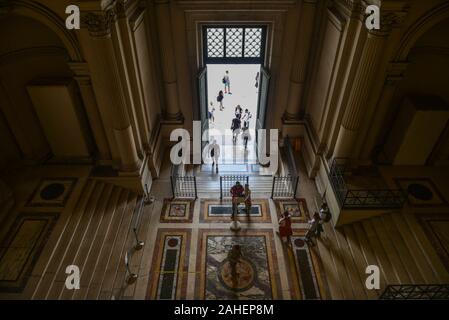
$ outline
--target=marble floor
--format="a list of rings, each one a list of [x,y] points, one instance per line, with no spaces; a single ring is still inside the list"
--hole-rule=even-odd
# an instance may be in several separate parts
[[[16,194],[16,205],[10,212],[2,213],[0,257],[0,299],[377,299],[388,284],[428,284],[449,283],[448,224],[447,190],[442,188],[440,181],[430,176],[435,183],[425,179],[429,175],[409,176],[404,170],[399,179],[388,180],[405,188],[418,183],[432,191],[432,197],[423,198],[430,192],[421,192],[423,200],[413,198],[401,212],[389,212],[384,215],[336,228],[329,223],[324,225],[324,233],[313,247],[304,242],[304,236],[309,226],[306,222],[317,208],[320,197],[313,180],[308,179],[302,159],[298,156],[298,165],[301,182],[298,189],[299,199],[271,200],[264,186],[254,185],[253,207],[248,215],[242,210],[237,216],[242,228],[237,233],[230,230],[231,205],[229,199],[219,200],[219,190],[200,189],[196,200],[171,199],[169,167],[163,166],[159,179],[155,180],[150,194],[156,198],[154,203],[144,206],[137,229],[137,237],[146,243],[141,250],[134,250],[135,237],[133,229],[140,197],[131,190],[97,179],[88,166],[49,166],[17,173],[8,181]],[[280,215],[286,209],[292,214],[293,234],[288,247],[277,234]],[[65,289],[66,267],[73,264],[78,265],[81,271],[81,288],[75,292]],[[365,285],[367,265],[378,265],[381,271],[380,290],[368,290]],[[235,244],[241,246],[242,257],[234,268],[227,255]],[[125,256],[129,263],[130,271],[137,275],[136,282],[128,283],[128,273],[124,264]],[[423,207],[423,201],[432,206]]]

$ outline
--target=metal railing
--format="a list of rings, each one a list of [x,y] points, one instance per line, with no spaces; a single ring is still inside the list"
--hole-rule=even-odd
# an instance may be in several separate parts
[[[141,250],[145,244],[143,240],[139,240],[138,231],[139,225],[140,227],[141,216],[144,209],[145,205],[150,204],[154,202],[154,198],[149,195],[148,185],[145,183],[144,190],[144,196],[140,197],[139,203],[135,210],[133,214],[135,217],[134,223],[132,227],[132,231],[134,236],[134,242],[133,246],[128,249],[125,254],[124,260],[126,271],[126,283],[131,284],[135,282],[138,277],[137,273],[132,272],[129,263],[130,258],[133,252]]]
[[[277,177],[273,177],[273,182],[271,195],[271,199],[278,198],[296,198],[296,195],[299,182],[299,176],[285,176]]]
[[[298,176],[298,172],[296,167],[295,156],[293,152],[293,147],[291,143],[290,138],[287,136],[284,140],[284,146],[285,152],[287,159],[287,164],[289,169],[290,175],[294,176]]]
[[[230,192],[230,190],[234,185],[237,181],[244,186],[244,184],[249,184],[249,176],[239,175],[223,175],[225,176],[220,176],[220,200],[223,200],[223,198],[231,198],[232,196]]]
[[[171,181],[171,185],[173,198],[191,198],[198,199],[197,190],[196,176],[187,176],[173,175],[170,177]]]
[[[350,209],[401,209],[405,203],[407,196],[403,190],[397,189],[348,189],[345,179],[345,176],[348,172],[347,159],[335,158],[331,165],[329,176],[331,183],[333,189],[341,208]]]
[[[443,284],[439,285],[388,285],[382,294],[378,299],[385,300],[449,300],[449,284]]]

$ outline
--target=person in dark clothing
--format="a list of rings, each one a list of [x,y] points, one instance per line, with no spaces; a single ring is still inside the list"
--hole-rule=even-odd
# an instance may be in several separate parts
[[[224,96],[223,91],[219,91],[219,93],[217,97],[217,102],[219,103],[220,111],[223,111],[224,109],[223,102]]]
[[[235,144],[237,140],[237,137],[240,132],[241,126],[241,120],[237,117],[232,120],[232,122],[231,129],[233,133],[233,143]]]

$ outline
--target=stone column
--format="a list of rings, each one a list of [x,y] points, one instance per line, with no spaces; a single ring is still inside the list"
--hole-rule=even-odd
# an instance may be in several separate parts
[[[149,141],[149,130],[148,118],[146,112],[146,107],[140,79],[140,72],[136,55],[136,53],[132,38],[133,36],[128,17],[129,13],[127,12],[126,3],[122,2],[117,3],[118,11],[118,22],[120,33],[121,41],[123,48],[125,62],[130,85],[131,99],[133,106],[133,111],[135,125],[137,126],[136,135],[137,141],[141,141],[143,147],[147,149]]]
[[[300,19],[298,30],[298,37],[295,48],[295,59],[291,71],[287,107],[283,117],[284,121],[294,121],[299,119],[301,111],[301,102],[306,72],[306,68],[308,60],[311,43],[311,40],[313,33],[317,0],[304,0],[302,4]]]
[[[404,73],[408,63],[400,63],[398,64],[394,64],[388,74],[379,100],[376,106],[376,110],[374,113],[370,126],[368,130],[366,139],[362,149],[361,159],[368,160],[373,156],[373,151],[376,146],[377,139],[379,138],[381,131],[385,126],[385,121],[389,108],[390,107],[399,82],[404,78]]]
[[[372,83],[375,79],[377,70],[379,70],[380,62],[385,45],[393,26],[397,24],[400,16],[392,12],[383,11],[381,19],[381,30],[373,30],[369,31],[361,55],[355,76],[352,85],[350,83],[350,94],[337,139],[334,153],[334,157],[351,157],[354,145],[359,133],[359,130],[368,100]]]
[[[155,0],[156,16],[159,39],[160,56],[163,79],[165,98],[165,104],[166,108],[164,114],[165,120],[174,121],[182,121],[183,117],[179,107],[177,82],[176,67],[176,62],[174,53],[173,36],[171,22],[170,7],[169,0]]]
[[[69,66],[76,76],[73,78],[77,81],[86,112],[98,151],[98,160],[111,160],[111,155],[107,139],[104,128],[104,125],[99,112],[97,103],[90,76],[87,63],[70,63]]]
[[[99,102],[108,107],[104,110],[110,110],[110,117],[112,121],[114,135],[120,157],[121,167],[121,171],[137,171],[140,167],[140,160],[138,157],[132,128],[127,110],[126,100],[122,81],[126,81],[126,79],[121,79],[118,63],[118,58],[115,54],[114,47],[111,37],[111,33],[116,31],[116,12],[114,6],[98,11],[91,11],[86,13],[83,17],[83,24],[88,28],[91,39],[87,45],[91,47],[91,56],[89,60],[89,64],[96,64],[96,72],[92,74],[92,78],[98,78],[93,84],[98,84],[94,91],[99,91],[98,98]]]

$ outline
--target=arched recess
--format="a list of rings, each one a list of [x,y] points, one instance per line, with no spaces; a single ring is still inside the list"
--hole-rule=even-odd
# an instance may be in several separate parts
[[[428,31],[433,27],[444,20],[449,19],[449,2],[445,2],[433,8],[426,13],[420,18],[408,29],[403,38],[396,54],[393,60],[399,62],[403,61],[407,61],[410,52],[414,46],[417,41]]]
[[[80,62],[84,61],[80,48],[78,40],[74,32],[71,31],[66,28],[64,20],[54,12],[45,6],[34,1],[26,0],[17,0],[12,3],[7,3],[6,8],[7,12],[28,17],[36,20],[48,27],[60,38],[66,49],[72,62]]]

